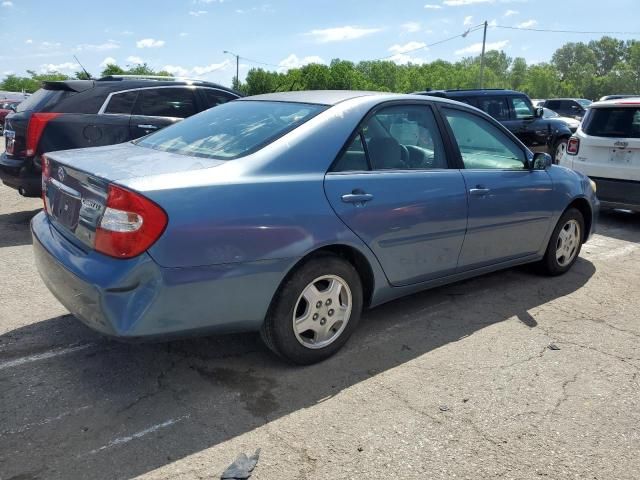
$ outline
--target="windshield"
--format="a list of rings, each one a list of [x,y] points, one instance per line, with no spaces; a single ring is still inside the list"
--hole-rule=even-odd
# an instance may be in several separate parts
[[[581,106],[585,108],[591,105],[593,102],[587,99],[578,99],[577,101]]]
[[[63,99],[76,93],[64,90],[51,90],[42,88],[38,90],[23,101],[17,105],[17,112],[29,111],[30,110],[45,111],[53,106]]]
[[[635,108],[597,108],[591,109],[590,113],[584,121],[583,131],[589,135],[603,137],[626,138],[640,138],[640,107]]]
[[[141,146],[179,154],[224,160],[229,160],[255,152],[297,127],[327,108],[323,105],[296,103],[245,100],[231,102],[215,107],[141,139],[135,143]]]
[[[543,116],[545,118],[551,118],[560,117],[560,115],[554,111],[547,108],[543,108],[544,113]]]

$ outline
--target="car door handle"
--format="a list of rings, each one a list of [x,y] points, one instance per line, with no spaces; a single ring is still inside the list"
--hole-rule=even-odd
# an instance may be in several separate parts
[[[342,201],[346,203],[363,204],[373,199],[373,195],[366,193],[353,193],[349,194],[342,195]]]
[[[482,196],[488,194],[490,191],[490,189],[478,186],[478,187],[469,189],[469,193],[472,195],[478,196]]]
[[[154,130],[159,128],[158,126],[150,124],[139,124],[138,127],[139,128],[147,130]]]

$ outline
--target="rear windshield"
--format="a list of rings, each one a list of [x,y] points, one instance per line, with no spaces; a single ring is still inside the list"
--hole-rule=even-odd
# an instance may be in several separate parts
[[[591,109],[583,123],[582,129],[587,134],[593,136],[623,138],[640,138],[640,107],[632,108],[626,107],[624,108],[595,108]]]
[[[46,111],[64,99],[76,93],[76,92],[64,90],[57,90],[39,89],[22,102],[17,107],[17,112],[30,111],[34,110],[39,112]]]
[[[224,160],[229,160],[255,152],[300,125],[327,108],[326,106],[310,104],[260,101],[236,101],[224,104],[203,112],[137,141],[138,145],[172,153]]]

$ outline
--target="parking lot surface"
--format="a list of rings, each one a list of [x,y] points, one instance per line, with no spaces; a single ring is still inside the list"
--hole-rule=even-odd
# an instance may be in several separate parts
[[[311,367],[290,367],[269,354],[255,335],[221,336],[151,344],[123,344],[103,338],[82,325],[59,305],[41,282],[32,259],[29,219],[42,207],[39,199],[25,199],[0,185],[0,479],[144,478],[215,479],[240,452],[262,451],[253,479],[441,479],[464,478],[637,479],[640,468],[640,248],[640,216],[619,212],[602,215],[599,233],[587,244],[573,270],[563,277],[543,278],[527,268],[512,269],[414,295],[367,312],[349,344],[335,357]]]

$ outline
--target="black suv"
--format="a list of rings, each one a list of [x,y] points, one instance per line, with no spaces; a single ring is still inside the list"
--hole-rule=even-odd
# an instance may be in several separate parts
[[[586,109],[592,102],[586,99],[562,98],[556,99],[548,99],[543,104],[544,107],[554,111],[562,116],[575,118],[579,120],[583,118],[586,112]]]
[[[527,95],[518,91],[499,89],[479,89],[477,90],[432,90],[421,92],[416,92],[417,94],[441,97],[463,102],[478,108],[489,114],[501,123],[514,134],[533,152],[542,152],[550,154],[556,164],[566,153],[566,147],[568,140],[572,133],[568,126],[563,121],[555,119],[542,117],[543,111],[541,107],[535,108]]]
[[[42,88],[18,105],[16,112],[8,115],[5,121],[5,132],[6,152],[0,156],[0,177],[5,185],[17,189],[23,196],[39,196],[41,191],[40,155],[46,152],[121,143],[140,137],[204,110],[240,97],[239,93],[219,85],[203,81],[176,80],[169,77],[143,77],[110,76],[95,80],[77,80],[44,82]]]

